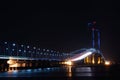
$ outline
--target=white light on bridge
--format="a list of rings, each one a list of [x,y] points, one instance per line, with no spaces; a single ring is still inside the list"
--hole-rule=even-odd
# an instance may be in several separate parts
[[[88,52],[84,54],[75,58],[71,59],[71,61],[76,61],[81,60],[88,56],[92,54],[92,52]]]
[[[17,44],[13,43],[13,47],[14,46]]]

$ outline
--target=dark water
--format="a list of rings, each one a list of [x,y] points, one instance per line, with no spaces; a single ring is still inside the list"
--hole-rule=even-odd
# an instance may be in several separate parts
[[[85,66],[87,67],[80,66],[74,67],[70,66],[62,67],[44,68],[33,69],[19,70],[11,70],[4,72],[0,72],[0,78],[2,79],[11,80],[9,79],[20,80],[29,80],[27,79],[32,80],[118,80],[120,79],[119,76],[120,78],[119,72],[120,74],[120,66],[116,65],[117,66],[109,66],[111,67],[107,66],[108,67],[102,66],[91,67]]]

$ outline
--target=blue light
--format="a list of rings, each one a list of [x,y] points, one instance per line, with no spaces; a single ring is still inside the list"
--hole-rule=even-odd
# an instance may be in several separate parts
[[[50,70],[50,68],[45,68],[48,70]]]
[[[27,72],[25,70],[21,70],[23,72]]]
[[[21,52],[21,50],[18,51]]]
[[[17,44],[13,43],[13,47],[14,46]]]
[[[41,71],[43,69],[40,68],[37,70]]]
[[[88,23],[88,27],[92,27],[93,24],[92,23]]]
[[[29,72],[31,72],[31,69],[26,70]]]
[[[14,74],[18,74],[16,73],[19,71],[15,70],[13,72]]]
[[[26,50],[23,51],[26,53]]]

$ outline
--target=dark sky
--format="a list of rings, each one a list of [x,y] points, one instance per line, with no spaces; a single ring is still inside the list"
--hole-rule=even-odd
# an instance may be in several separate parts
[[[119,49],[120,40],[119,37],[120,32],[119,29],[120,25],[119,18],[120,20],[119,9],[119,4],[117,4],[117,2],[109,0],[110,1],[98,1],[90,0],[86,1],[86,0],[78,2],[69,2],[71,1],[65,2],[50,2],[52,1],[47,2],[43,2],[31,0],[19,1],[15,0],[17,1],[10,1],[6,2],[6,1],[1,3],[0,12],[0,39],[2,40],[9,41],[13,41],[24,44],[30,44],[34,45],[39,46],[42,48],[46,48],[60,51],[61,52],[68,52],[83,48],[87,48],[91,47],[91,35],[88,30],[87,23],[95,20],[100,28],[101,32],[101,49],[103,53],[103,54],[106,58],[107,59],[115,60],[119,59],[120,54]]]

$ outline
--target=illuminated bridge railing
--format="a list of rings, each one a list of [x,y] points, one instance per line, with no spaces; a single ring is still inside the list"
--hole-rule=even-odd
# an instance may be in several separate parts
[[[67,58],[68,57],[68,53],[61,53],[57,51],[47,49],[43,49],[35,47],[36,46],[32,46],[26,45],[28,46],[24,45],[20,45],[19,43],[19,45],[15,43],[1,42],[0,45],[0,58],[3,59],[7,59],[11,58],[16,59],[22,59],[35,60],[33,59],[38,60],[63,60]]]
[[[92,54],[97,52],[97,50],[93,48],[89,48],[91,49],[87,49],[81,52],[77,52],[79,53],[69,58],[70,61],[75,61],[82,60],[90,55],[92,55]]]
[[[15,59],[30,60],[54,60],[61,61],[68,60],[68,59],[72,61],[75,61],[82,60],[88,56],[94,53],[95,51],[96,53],[99,52],[95,49],[94,48],[86,49],[85,48],[81,50],[82,49],[74,51],[70,53],[61,53],[57,51],[46,49],[42,49],[34,46],[24,45],[13,43],[4,42],[0,42],[0,59],[11,59],[9,58]]]
[[[104,64],[105,59],[104,59],[103,55],[101,55],[100,51],[94,48],[90,48],[88,49],[84,49],[80,50],[82,49],[74,51],[69,54],[71,54],[69,58],[66,59],[66,62],[69,63],[74,62],[78,62],[86,64],[98,64],[96,65],[100,64]]]

